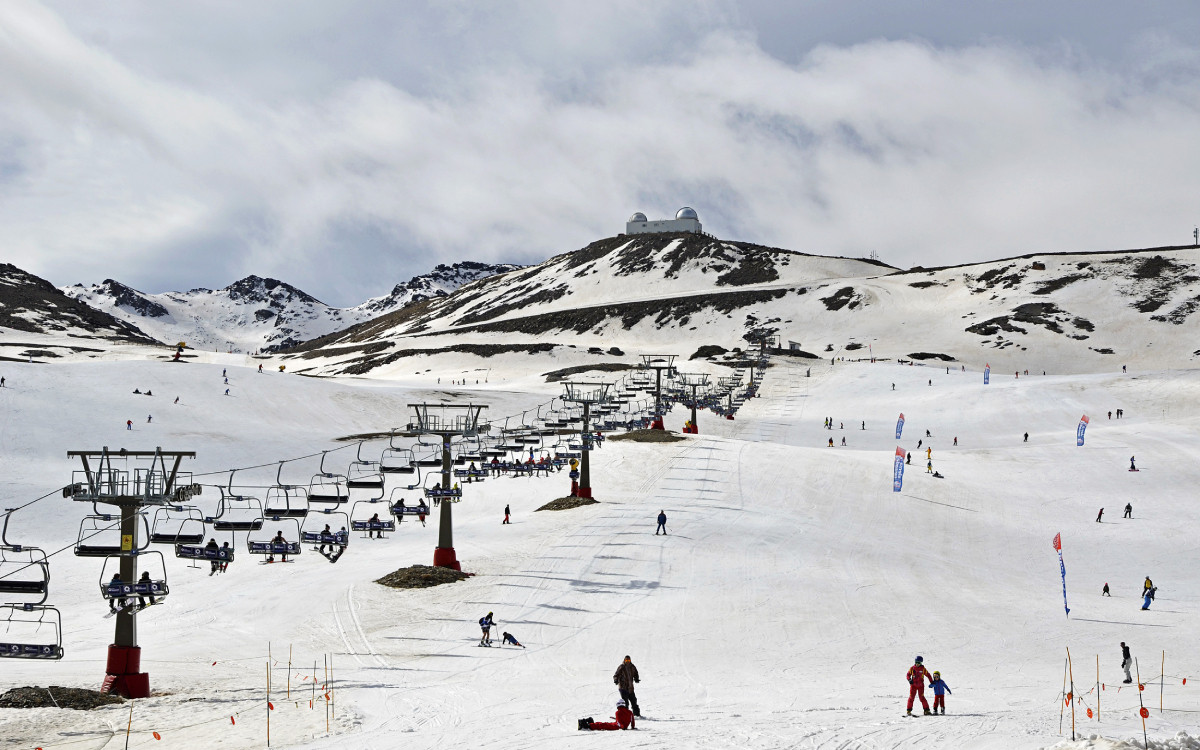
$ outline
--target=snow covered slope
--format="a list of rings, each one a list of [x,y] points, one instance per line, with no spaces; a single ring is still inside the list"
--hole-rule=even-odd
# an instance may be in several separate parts
[[[388,295],[374,298],[352,308],[333,308],[285,282],[252,275],[220,290],[199,289],[148,295],[111,279],[96,285],[63,287],[63,293],[130,323],[161,342],[172,344],[181,340],[196,348],[246,352],[287,347],[358,323],[427,299],[443,296],[471,281],[520,268],[516,266],[463,262],[449,266],[440,264],[432,271],[395,286]]]
[[[1121,748],[1141,730],[1138,693],[1121,683],[1118,642],[1127,641],[1139,663],[1152,747],[1162,748],[1200,714],[1200,587],[1194,490],[1200,478],[1200,378],[1195,370],[997,378],[985,388],[980,372],[876,363],[800,364],[781,358],[735,422],[700,416],[700,435],[665,446],[609,442],[592,456],[597,505],[553,513],[533,510],[565,492],[568,479],[497,479],[470,485],[454,510],[455,547],[472,579],[427,590],[392,590],[372,582],[397,567],[430,562],[438,525],[407,522],[385,541],[356,538],[336,566],[307,549],[294,564],[262,566],[243,553],[222,577],[167,556],[171,595],[138,616],[142,659],[157,695],[135,705],[129,747],[263,747],[266,733],[266,669],[272,670],[271,746],[298,748],[558,748],[597,743],[675,748],[1041,748],[1060,741],[1065,648],[1072,649],[1078,731],[1114,739],[1072,747]],[[8,386],[0,390],[0,462],[11,507],[47,495],[13,517],[9,539],[52,550],[52,601],[64,612],[66,658],[53,664],[3,660],[0,685],[99,686],[113,629],[97,590],[100,561],[69,554],[84,508],[58,494],[75,468],[65,450],[110,448],[195,450],[198,481],[223,484],[233,466],[266,465],[236,476],[246,490],[275,481],[275,461],[338,447],[335,436],[384,430],[407,420],[405,404],[425,400],[488,403],[493,417],[519,413],[559,392],[530,373],[527,355],[508,360],[480,387],[435,386],[471,362],[470,355],[444,354],[445,368],[402,383],[315,379],[258,371],[243,357],[199,353],[209,361],[181,364],[128,361],[5,365]],[[0,734],[12,747],[123,747],[128,706],[86,711],[0,709]],[[626,653],[640,669],[638,734],[585,736],[575,729],[578,717],[610,717],[617,697],[611,675]],[[951,685],[946,717],[904,718],[905,672],[917,653]],[[933,479],[915,459],[900,493],[892,493],[892,460],[897,442],[915,452],[919,437],[944,479]],[[478,648],[477,619],[489,611],[528,648]],[[285,464],[282,481],[302,484],[318,469],[317,458]],[[1061,531],[1071,618],[1064,617],[1058,561],[1049,542]],[[1141,612],[1138,594],[1146,574],[1160,587],[1154,607]],[[326,735],[325,664],[332,655],[334,708]],[[357,450],[351,445],[326,457],[326,469],[347,466]],[[1084,412],[1092,417],[1085,447],[1075,446],[1075,424]],[[669,536],[652,534],[659,510],[667,513]],[[1159,673],[1165,651],[1164,712],[1158,710]],[[211,485],[197,501],[210,508],[218,495]],[[903,440],[893,434],[900,411],[907,417]],[[513,524],[500,524],[505,503],[513,508]],[[676,410],[667,425],[677,430],[685,416]],[[1142,471],[1125,471],[1132,453]],[[157,396],[131,395],[133,384]]]
[[[1200,357],[1194,334],[1200,302],[1200,248],[1162,248],[1131,251],[1032,255],[968,266],[898,271],[871,261],[821,257],[721,241],[698,235],[643,235],[606,239],[532,268],[466,285],[453,294],[325,337],[296,350],[316,374],[383,372],[403,353],[484,344],[570,343],[585,348],[629,347],[689,354],[702,345],[736,342],[752,334],[769,334],[798,345],[802,356],[904,359],[994,365],[1001,371],[1089,372],[1134,362],[1140,367],[1186,367]]]

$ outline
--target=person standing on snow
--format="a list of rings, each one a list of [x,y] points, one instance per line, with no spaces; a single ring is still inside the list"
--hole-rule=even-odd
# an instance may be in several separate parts
[[[630,655],[626,655],[623,661],[614,674],[613,681],[618,687],[622,700],[627,701],[632,709],[632,716],[641,716],[639,707],[635,693],[634,684],[641,681],[636,666],[632,663]]]
[[[657,536],[661,530],[663,535],[668,535],[665,526],[667,519],[664,510],[661,510],[657,518],[657,526],[655,534]]]
[[[932,679],[931,686],[934,690],[935,698],[933,706],[933,713],[937,714],[940,705],[942,715],[945,715],[945,694],[953,694],[947,685],[942,679],[939,671],[932,672]]]
[[[1122,653],[1122,659],[1121,666],[1125,672],[1125,677],[1124,684],[1132,684],[1132,678],[1130,670],[1132,665],[1132,659],[1129,647],[1122,641],[1120,645]]]
[[[1146,576],[1144,583],[1143,592],[1143,596],[1149,593],[1149,592],[1154,586],[1149,576]]]
[[[1102,596],[1107,596],[1111,597],[1109,585],[1106,581],[1102,590]]]
[[[906,715],[911,716],[915,698],[919,698],[926,716],[931,714],[930,708],[924,694],[925,679],[932,681],[932,677],[923,664],[923,656],[915,656],[914,665],[908,671],[906,677],[910,685],[910,694],[908,699]]]
[[[1131,456],[1130,461],[1130,471],[1137,471],[1135,463],[1135,456]]]
[[[132,420],[127,420],[127,430],[132,430]]]
[[[1096,520],[1097,523],[1102,523],[1101,519],[1105,508],[1101,508],[1095,520]]]
[[[504,519],[502,524],[510,524],[510,507],[507,503],[504,509]]]
[[[480,646],[491,646],[490,635],[490,628],[494,625],[493,614],[494,613],[490,612],[478,621],[481,628],[482,634]]]
[[[1127,503],[1125,507],[1124,518],[1132,518],[1132,507],[1131,503]]]

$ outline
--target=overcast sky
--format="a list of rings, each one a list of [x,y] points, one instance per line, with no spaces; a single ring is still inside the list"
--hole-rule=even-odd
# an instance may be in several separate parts
[[[532,263],[619,232],[635,209],[661,219],[690,204],[712,234],[809,252],[879,258],[896,266],[964,263],[1035,251],[1129,248],[1189,243],[1200,214],[1200,11],[1194,0],[934,0],[628,1],[445,0],[441,2],[245,0],[168,3],[125,0],[3,0],[0,14],[0,257],[59,285],[115,278],[147,292],[223,286],[251,273],[284,279],[332,305],[351,306],[441,262],[468,260]]]

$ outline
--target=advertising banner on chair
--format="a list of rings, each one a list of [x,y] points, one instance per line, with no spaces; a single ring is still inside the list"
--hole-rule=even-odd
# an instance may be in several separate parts
[[[901,492],[903,478],[906,453],[901,447],[897,446],[894,462],[894,471],[893,492]]]
[[[1085,432],[1086,428],[1089,423],[1089,418],[1085,415],[1083,415],[1077,427],[1077,446],[1083,446],[1085,441]]]
[[[900,413],[898,421],[896,427],[896,438],[897,440],[901,439],[901,436],[905,420],[904,414]]]

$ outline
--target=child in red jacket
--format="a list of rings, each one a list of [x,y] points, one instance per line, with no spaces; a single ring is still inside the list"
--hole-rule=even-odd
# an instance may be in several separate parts
[[[592,730],[614,730],[635,729],[635,719],[633,713],[626,707],[626,701],[622,699],[617,702],[617,706],[615,718],[616,722],[601,722],[587,721],[586,728]],[[585,728],[581,719],[581,729]]]

